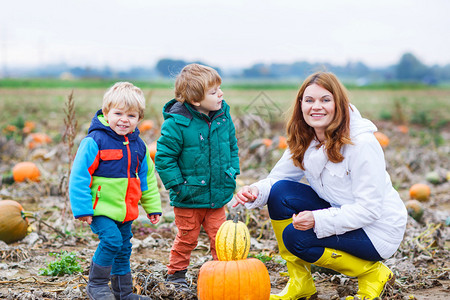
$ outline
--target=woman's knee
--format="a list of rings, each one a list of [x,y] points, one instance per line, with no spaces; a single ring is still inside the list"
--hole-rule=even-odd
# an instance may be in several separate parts
[[[295,229],[292,224],[287,226],[283,232],[282,236],[284,244],[287,250],[298,257],[307,260],[304,258],[308,257],[308,254],[314,246],[316,238],[314,233],[310,231],[312,230],[303,231]]]
[[[272,187],[269,195],[267,204],[269,212],[270,218],[276,220],[280,220],[290,218],[293,214],[287,214],[285,207],[285,202],[284,200],[290,189],[289,188],[290,184],[291,185],[295,183],[287,180],[280,180],[275,183]]]
[[[281,195],[281,198],[284,193],[285,193],[287,186],[291,184],[293,182],[286,180],[280,180],[273,184],[271,188],[268,200],[268,205],[270,205],[270,203],[277,202],[278,202]]]

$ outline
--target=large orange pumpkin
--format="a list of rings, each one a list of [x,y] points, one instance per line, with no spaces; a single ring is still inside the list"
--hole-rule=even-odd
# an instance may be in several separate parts
[[[248,255],[250,247],[250,236],[249,231],[246,225],[242,222],[238,220],[239,214],[236,214],[234,220],[229,220],[224,222],[220,227],[216,235],[215,243],[216,251],[219,260],[225,261],[246,259]]]
[[[390,141],[388,137],[384,134],[378,131],[376,132],[374,132],[374,134],[376,138],[382,147],[384,148],[388,146]]]
[[[429,200],[431,194],[431,190],[429,186],[425,184],[419,183],[418,183],[411,186],[409,191],[411,199],[416,199],[424,202]]]
[[[208,300],[212,299],[217,300],[265,300],[270,298],[270,291],[271,287],[269,274],[265,266],[260,260],[253,258],[233,261],[209,261],[202,265],[199,272],[197,287],[197,295],[199,300]]]
[[[27,234],[28,224],[29,226],[28,220],[22,206],[17,202],[13,200],[0,200],[0,240],[1,240],[7,243],[11,243],[23,239]]]
[[[21,182],[27,180],[27,179],[32,181],[39,182],[40,180],[40,172],[37,166],[32,162],[20,162],[15,165],[12,170],[13,176],[14,181],[19,182]]]

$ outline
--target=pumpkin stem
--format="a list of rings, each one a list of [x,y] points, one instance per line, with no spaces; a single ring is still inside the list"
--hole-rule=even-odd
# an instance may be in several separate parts
[[[234,223],[238,223],[239,222],[240,212],[237,212],[237,213],[234,218],[233,221]]]
[[[30,217],[31,218],[36,218],[35,213],[27,211],[21,211],[21,214],[22,218]]]

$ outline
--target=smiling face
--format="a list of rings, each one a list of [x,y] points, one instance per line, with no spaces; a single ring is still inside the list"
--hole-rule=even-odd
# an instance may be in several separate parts
[[[316,84],[312,84],[307,87],[304,92],[301,101],[301,109],[305,122],[314,129],[317,137],[322,143],[325,139],[325,130],[334,118],[335,112],[335,103],[333,94],[326,89]]]
[[[128,110],[117,108],[113,108],[104,116],[108,122],[111,129],[119,135],[123,136],[134,131],[136,128],[139,121],[139,112],[135,110]]]
[[[214,87],[207,89],[203,100],[199,102],[193,102],[192,105],[196,106],[196,107],[198,111],[207,115],[212,111],[216,111],[220,109],[222,105],[223,97],[223,93],[219,86],[214,86]]]

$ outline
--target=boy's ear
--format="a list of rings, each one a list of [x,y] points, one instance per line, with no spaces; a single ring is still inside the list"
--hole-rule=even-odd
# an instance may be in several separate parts
[[[194,100],[191,104],[198,107],[199,105],[200,107],[200,102],[195,101]]]

